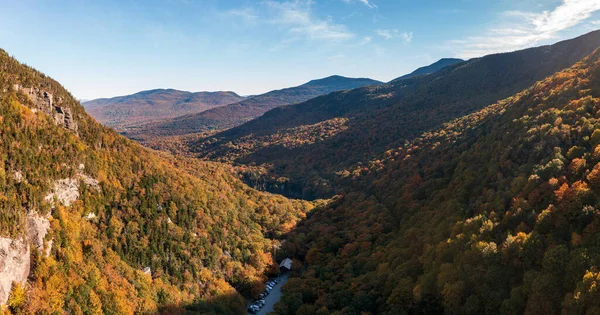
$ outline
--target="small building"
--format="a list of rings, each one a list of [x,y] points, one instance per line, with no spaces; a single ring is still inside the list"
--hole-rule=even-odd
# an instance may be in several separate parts
[[[292,259],[288,258],[284,258],[286,259],[282,260],[279,266],[281,271],[284,272],[290,271],[292,266]]]

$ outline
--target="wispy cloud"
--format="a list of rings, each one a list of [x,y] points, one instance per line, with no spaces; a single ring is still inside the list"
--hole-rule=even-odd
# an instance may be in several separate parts
[[[377,8],[377,5],[372,2],[368,0],[358,0],[366,6],[370,8]]]
[[[561,4],[550,11],[544,11],[539,13],[515,11],[509,11],[502,14],[503,20],[500,27],[489,29],[484,36],[475,36],[460,40],[454,40],[449,43],[450,47],[459,57],[466,58],[476,57],[492,53],[517,50],[533,45],[541,41],[556,38],[561,31],[566,30],[577,25],[591,16],[593,12],[600,10],[600,0],[563,0]]]
[[[343,2],[348,3],[360,3],[366,6],[371,9],[373,9],[378,8],[376,4],[373,1],[369,0],[342,0]]]
[[[330,18],[326,19],[322,19],[315,17],[312,11],[312,1],[308,0],[285,1],[283,2],[268,0],[263,2],[273,14],[274,17],[268,20],[267,22],[278,26],[287,28],[290,36],[286,41],[294,41],[302,38],[312,40],[343,41],[354,37],[354,34],[347,30],[345,25],[336,23]]]
[[[365,37],[361,40],[359,44],[362,45],[364,45],[370,43],[372,41],[372,37],[368,36]]]
[[[410,43],[412,41],[413,37],[413,33],[411,32],[400,32],[396,29],[379,29],[375,31],[377,35],[381,36],[382,37],[387,40],[392,40],[390,39],[398,38],[402,40],[406,43]]]

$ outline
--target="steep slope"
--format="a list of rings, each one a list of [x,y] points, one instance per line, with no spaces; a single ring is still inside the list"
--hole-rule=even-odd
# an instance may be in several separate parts
[[[443,58],[438,61],[430,65],[419,68],[409,74],[405,75],[393,80],[392,82],[399,80],[406,79],[418,76],[434,73],[444,68],[464,61],[465,60],[454,58]]]
[[[316,98],[300,104],[277,108],[250,122],[207,138],[187,144],[193,152],[206,159],[232,161],[246,165],[264,165],[263,169],[252,168],[246,175],[247,181],[258,187],[305,199],[331,195],[336,192],[335,174],[357,163],[365,163],[389,149],[400,145],[425,131],[433,129],[447,121],[482,108],[498,100],[509,96],[555,72],[570,66],[591,52],[600,45],[600,30],[574,39],[551,45],[509,53],[491,55],[450,66],[432,74],[397,81],[389,84],[334,93]]]
[[[98,99],[85,102],[83,105],[89,114],[101,123],[105,125],[121,131],[128,127],[155,121],[160,121],[189,114],[194,114],[208,110],[217,107],[238,102],[245,99],[233,92],[198,92],[194,93],[190,92],[171,89],[157,89],[155,90],[143,91],[131,95],[108,98]]]
[[[178,117],[169,121],[143,126],[125,133],[128,137],[136,139],[146,136],[184,135],[216,129],[224,129],[233,127],[255,118],[272,109],[283,105],[299,103],[318,96],[330,93],[334,91],[351,89],[364,86],[375,86],[382,82],[363,78],[349,78],[338,76],[332,76],[325,78],[311,81],[300,86],[277,90],[251,97],[243,101],[193,115]]]
[[[595,314],[600,308],[599,284],[600,244],[600,51],[596,51],[583,61],[534,85],[525,91],[426,133],[381,157],[369,167],[362,167],[353,174],[355,187],[332,206],[315,212],[290,235],[282,254],[294,254],[309,266],[305,269],[299,268],[284,288],[284,299],[275,309],[280,314]]]
[[[240,183],[228,166],[157,155],[95,122],[64,88],[47,76],[19,63],[0,49],[0,219],[0,306],[8,301],[8,310],[14,314],[55,313],[101,313],[116,314],[155,313],[162,310],[173,312],[188,306],[201,313],[237,314],[243,311],[245,301],[238,292],[248,296],[256,293],[272,264],[271,252],[276,238],[286,232],[312,208],[311,204],[255,191]]]

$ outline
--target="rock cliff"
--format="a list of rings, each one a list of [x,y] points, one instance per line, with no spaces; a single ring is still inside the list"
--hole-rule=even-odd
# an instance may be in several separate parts
[[[13,282],[24,284],[26,281],[30,271],[30,248],[26,239],[22,238],[23,239],[0,238],[0,305],[6,304],[12,287]]]
[[[56,124],[61,125],[70,130],[77,132],[78,126],[73,116],[74,116],[70,108],[62,105],[62,98],[54,99],[53,95],[46,91],[35,87],[27,88],[15,83],[12,88],[18,92],[22,93],[28,97],[28,98],[35,106],[34,110],[39,110],[47,114],[52,117]]]

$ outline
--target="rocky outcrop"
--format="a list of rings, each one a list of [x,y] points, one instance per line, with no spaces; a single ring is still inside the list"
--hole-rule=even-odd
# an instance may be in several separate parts
[[[78,178],[82,180],[84,183],[85,184],[95,190],[98,191],[100,190],[99,182],[97,179],[93,178],[86,174],[82,173],[78,175]]]
[[[26,224],[27,228],[27,235],[18,239],[6,238],[0,238],[0,305],[6,304],[13,282],[24,284],[27,280],[30,270],[30,256],[31,250],[29,243],[36,249],[48,256],[51,250],[53,241],[49,240],[44,244],[46,236],[50,228],[50,213],[46,215],[42,215],[34,210],[28,211]],[[68,178],[55,181],[52,191],[44,198],[53,205],[55,200],[66,206],[70,206],[73,202],[79,198],[79,185],[80,181],[96,190],[100,190],[99,182],[85,173],[83,164],[79,166],[77,174],[74,178]],[[13,174],[15,181],[26,181],[20,172],[15,171]],[[87,216],[91,219],[95,218],[95,214],[91,213]],[[51,104],[52,98],[49,97],[45,99]]]
[[[13,88],[16,92],[20,92],[27,96],[29,100],[33,103],[35,107],[33,110],[39,110],[51,116],[56,124],[61,125],[68,129],[77,132],[78,127],[73,114],[70,108],[62,105],[62,98],[58,98],[55,102],[53,95],[47,91],[34,87],[28,88],[14,83]]]
[[[79,180],[83,181],[83,183],[89,186],[93,189],[98,191],[100,190],[99,181],[91,177],[83,172],[84,167],[80,165],[76,176],[72,178],[61,179],[54,182],[54,185],[51,193],[48,194],[45,198],[45,200],[52,204],[55,198],[60,203],[66,206],[70,206],[72,202],[76,201],[79,197]]]
[[[0,238],[0,305],[6,304],[12,287],[13,282],[24,284],[26,281],[30,271],[30,249],[29,245],[25,239]]]
[[[44,240],[47,233],[50,227],[50,222],[49,220],[50,214],[43,216],[39,214],[35,211],[30,211],[27,216],[27,229],[29,240],[39,251],[43,251],[44,247]]]
[[[79,184],[77,179],[71,178],[66,178],[54,182],[54,186],[52,192],[45,197],[45,200],[52,204],[55,198],[59,202],[66,206],[70,206],[70,204],[79,198]]]
[[[13,178],[16,183],[21,183],[23,180],[23,176],[22,172],[18,171],[14,171],[13,174]]]

